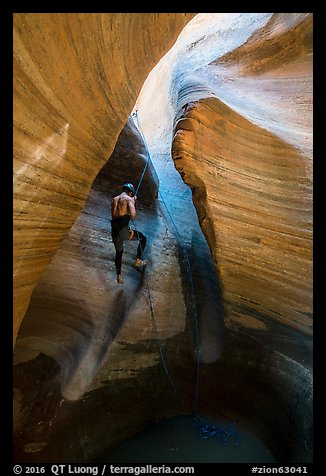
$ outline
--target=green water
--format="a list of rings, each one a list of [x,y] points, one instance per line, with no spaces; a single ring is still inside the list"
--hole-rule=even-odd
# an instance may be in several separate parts
[[[101,463],[223,463],[276,463],[275,458],[261,441],[251,433],[225,420],[203,420],[202,423],[213,425],[216,427],[226,429],[231,436],[227,437],[225,442],[216,434],[205,439],[200,438],[200,425],[193,416],[179,416],[166,419],[152,425],[140,433],[125,441],[96,462]],[[235,430],[235,436],[231,435]]]

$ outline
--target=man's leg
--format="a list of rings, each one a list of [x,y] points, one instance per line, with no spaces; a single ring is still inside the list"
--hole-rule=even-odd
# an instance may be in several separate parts
[[[136,260],[134,264],[137,266],[141,266],[145,264],[146,264],[146,262],[141,260],[141,257],[144,250],[146,246],[147,239],[143,233],[137,230],[135,230],[133,235],[131,239],[134,240],[138,240],[139,244],[137,249]]]
[[[118,240],[114,242],[114,244],[116,253],[115,258],[115,264],[117,276],[117,282],[119,283],[123,283],[122,278],[121,269],[122,265],[123,247],[123,242],[122,242],[119,240]]]
[[[115,265],[117,274],[121,274],[122,259],[123,251],[116,251],[115,261]]]
[[[136,236],[138,233],[139,244],[137,250],[137,252],[136,259],[140,259],[144,250],[145,249],[147,240],[145,236],[140,232],[136,232]]]

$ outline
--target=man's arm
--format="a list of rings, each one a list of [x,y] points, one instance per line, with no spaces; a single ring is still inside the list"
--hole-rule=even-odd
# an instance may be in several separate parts
[[[136,197],[132,198],[131,197],[129,201],[128,199],[128,206],[131,218],[133,220],[135,219],[136,215],[135,203]]]
[[[116,210],[116,202],[113,197],[111,204],[111,212],[112,218],[114,218]]]

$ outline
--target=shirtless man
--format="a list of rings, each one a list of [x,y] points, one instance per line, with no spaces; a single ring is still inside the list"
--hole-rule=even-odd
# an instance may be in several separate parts
[[[122,277],[121,270],[123,250],[123,241],[132,240],[138,240],[139,244],[137,250],[136,259],[133,266],[137,267],[144,266],[147,262],[141,259],[142,252],[144,251],[146,244],[146,237],[140,231],[131,229],[129,224],[130,220],[134,220],[136,216],[136,210],[135,206],[137,198],[135,195],[135,191],[134,186],[130,183],[125,183],[122,188],[122,193],[119,195],[113,198],[111,210],[112,214],[111,226],[113,243],[114,243],[116,253],[115,260],[115,264],[117,275],[117,281],[120,285],[123,282]]]

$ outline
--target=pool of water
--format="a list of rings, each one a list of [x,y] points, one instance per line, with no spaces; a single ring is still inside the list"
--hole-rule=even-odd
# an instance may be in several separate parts
[[[97,462],[102,463],[108,462],[121,464],[122,463],[275,463],[276,461],[272,454],[256,436],[233,423],[225,420],[215,420],[203,419],[199,420],[192,416],[178,416],[159,421],[124,442],[100,458]]]

